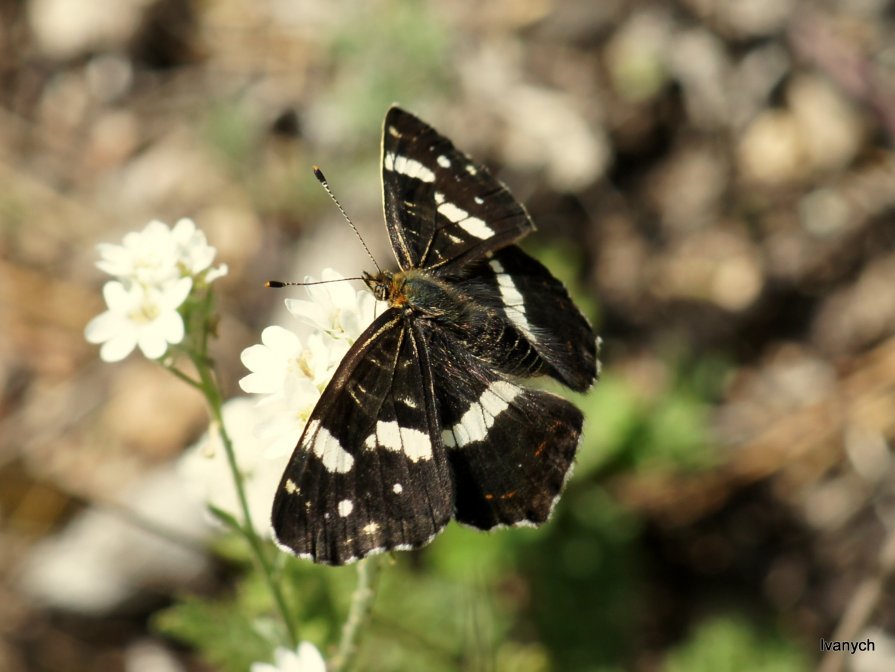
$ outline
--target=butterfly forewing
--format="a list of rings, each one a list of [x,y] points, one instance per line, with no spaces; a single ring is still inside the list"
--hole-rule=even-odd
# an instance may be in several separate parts
[[[398,311],[388,310],[363,333],[338,368],[312,414],[281,481],[274,503],[272,520],[278,542],[299,555],[326,564],[344,564],[378,551],[419,547],[432,539],[450,519],[453,502],[453,488],[443,448],[437,439],[438,431],[428,359],[418,336]]]
[[[386,221],[394,252],[402,269],[423,268],[439,273],[461,266],[471,260],[511,243],[535,228],[524,209],[503,185],[484,168],[456,149],[450,141],[414,116],[394,106],[386,115],[383,131],[382,162],[383,200]]]

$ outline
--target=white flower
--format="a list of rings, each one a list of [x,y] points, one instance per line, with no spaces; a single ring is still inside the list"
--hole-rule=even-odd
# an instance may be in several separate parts
[[[263,537],[270,537],[270,519],[274,495],[287,462],[288,453],[273,458],[265,452],[266,445],[255,436],[253,430],[262,412],[251,399],[243,397],[228,400],[222,407],[223,420],[232,441],[238,469],[241,476],[254,529]],[[224,446],[216,426],[212,425],[209,431],[181,457],[178,463],[178,472],[184,480],[189,492],[200,501],[225,511],[241,521],[243,517]]]
[[[125,281],[149,285],[161,284],[179,277],[177,246],[167,225],[159,221],[153,220],[140,232],[131,232],[125,235],[121,245],[103,243],[96,246],[102,258],[96,266],[109,274]]]
[[[195,277],[200,275],[204,272],[203,280],[207,283],[225,275],[229,269],[223,264],[215,269],[210,268],[216,254],[216,249],[208,245],[206,237],[202,231],[197,229],[193,221],[182,217],[175,225],[170,233],[177,247],[178,255],[178,262],[182,272]]]
[[[278,326],[269,326],[262,333],[262,344],[251,346],[243,351],[241,357],[243,364],[252,372],[238,382],[245,392],[267,395],[257,402],[265,408],[256,427],[257,437],[268,442],[267,454],[272,457],[287,454],[293,449],[312,411],[335,369],[347,350],[348,343],[320,333],[311,334],[304,348],[297,334]]]
[[[249,672],[326,672],[326,666],[323,657],[314,645],[308,642],[301,642],[295,651],[279,647],[274,652],[275,663],[253,663]]]
[[[192,220],[180,219],[172,230],[163,222],[155,220],[148,223],[141,232],[132,232],[125,235],[121,245],[104,243],[97,246],[102,258],[97,264],[100,269],[114,276],[126,284],[135,283],[147,286],[157,286],[181,277],[191,277],[208,283],[228,273],[226,265],[210,268],[216,253],[215,248],[208,245],[204,233],[198,230]]]
[[[241,354],[242,363],[253,372],[238,382],[245,392],[253,393],[272,394],[282,393],[288,379],[308,380],[322,391],[332,374],[334,366],[338,364],[346,349],[343,342],[335,343],[323,334],[313,334],[308,340],[308,346],[303,349],[300,338],[294,333],[280,326],[269,326],[262,333],[262,344],[248,347]]]
[[[157,286],[145,287],[136,283],[128,288],[118,281],[110,281],[103,287],[103,294],[108,307],[107,311],[92,319],[85,329],[85,338],[92,343],[104,343],[99,353],[102,360],[109,362],[122,361],[137,345],[147,358],[156,359],[165,354],[169,344],[179,344],[184,338],[184,322],[177,310],[189,294],[192,284],[192,278],[182,278]]]
[[[97,246],[102,259],[96,264],[100,269],[116,277],[116,281],[108,282],[102,289],[109,309],[91,321],[85,329],[85,336],[90,343],[103,343],[100,355],[105,362],[121,361],[138,345],[147,358],[156,359],[165,353],[169,344],[178,344],[184,339],[184,322],[178,310],[196,284],[205,285],[228,273],[224,263],[215,269],[210,266],[217,251],[208,244],[205,236],[190,219],[180,219],[172,230],[163,222],[152,220],[142,231],[125,234],[121,245],[103,243]]]
[[[342,338],[353,342],[373,320],[376,308],[376,300],[368,290],[355,290],[346,282],[328,282],[343,279],[341,275],[332,269],[325,269],[322,274],[322,279],[328,283],[306,287],[311,300],[285,299],[286,307],[289,312],[305,323],[336,338]],[[307,277],[305,282],[313,282],[313,278]]]
[[[287,299],[286,304],[292,314],[318,329],[303,343],[295,333],[278,326],[267,327],[262,333],[262,343],[244,349],[241,359],[251,373],[240,380],[240,386],[246,392],[262,395],[257,404],[263,408],[256,426],[256,436],[266,444],[265,454],[272,458],[287,455],[293,450],[318,400],[350,346],[373,319],[376,301],[367,290],[357,291],[343,283],[334,283],[308,288],[311,301]],[[339,280],[342,276],[328,268],[323,273],[324,280]]]
[[[271,458],[289,455],[295,447],[308,420],[320,396],[320,391],[307,379],[289,379],[285,385],[281,394],[268,396],[259,400],[258,407],[260,411],[255,429],[255,436],[265,444],[265,455]]]

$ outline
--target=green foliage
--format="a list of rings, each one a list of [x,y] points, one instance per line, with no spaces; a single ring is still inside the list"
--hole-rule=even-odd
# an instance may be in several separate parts
[[[639,527],[637,520],[621,509],[603,489],[587,483],[572,481],[549,526],[542,529],[538,539],[524,547],[521,558],[530,592],[530,617],[537,630],[537,639],[545,643],[554,669],[605,670],[625,659],[638,603],[638,564],[636,558],[636,544]]]
[[[583,249],[578,245],[574,245],[567,241],[553,240],[549,242],[539,238],[534,246],[523,245],[527,252],[536,258],[549,269],[567,288],[573,300],[582,312],[595,326],[599,325],[599,309],[596,297],[583,288],[580,275],[584,264]]]
[[[238,594],[232,599],[213,600],[196,597],[185,597],[177,604],[155,615],[154,626],[157,630],[171,637],[194,646],[209,663],[224,672],[245,672],[252,662],[270,660],[274,647],[271,638],[265,635],[263,626],[265,614],[249,607],[257,600],[247,599],[245,594]]]
[[[668,672],[751,672],[758,669],[767,672],[796,672],[809,669],[808,661],[801,651],[775,634],[762,631],[739,616],[717,617],[700,625],[686,642],[673,651],[667,658],[664,669]]]
[[[577,477],[632,470],[689,471],[707,469],[717,462],[708,431],[709,408],[705,393],[693,384],[694,375],[684,367],[679,367],[680,372],[661,395],[645,395],[624,378],[604,370],[598,385],[586,395],[574,395],[573,399],[585,413],[586,425],[582,448],[579,453]]]
[[[334,107],[346,114],[350,126],[365,134],[377,132],[383,110],[392,103],[400,102],[406,105],[415,99],[430,99],[445,95],[450,79],[447,73],[449,38],[443,21],[438,21],[425,2],[392,0],[358,7],[359,14],[330,37],[331,61],[341,65],[333,90]]]
[[[257,144],[257,129],[246,109],[237,101],[226,100],[217,102],[210,106],[202,121],[202,133],[206,140],[222,157],[231,171],[241,178],[251,175],[255,148]]]

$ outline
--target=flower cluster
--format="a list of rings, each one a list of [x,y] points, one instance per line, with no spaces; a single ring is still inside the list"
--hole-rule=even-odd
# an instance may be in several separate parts
[[[279,326],[271,326],[262,331],[262,343],[245,349],[242,354],[242,362],[252,372],[238,382],[245,392],[264,395],[257,404],[264,413],[257,430],[258,436],[268,442],[268,455],[272,457],[287,455],[294,447],[318,399],[350,346],[373,320],[377,302],[369,291],[352,289],[335,270],[326,269],[321,276],[325,283],[307,287],[311,300],[286,299],[286,306],[291,314],[315,330],[304,343],[295,333]]]
[[[238,381],[243,391],[258,396],[257,402],[244,398],[233,399],[224,404],[223,415],[226,426],[230,428],[237,462],[255,530],[263,536],[270,536],[270,513],[279,479],[313,409],[344,355],[360,333],[373,319],[376,302],[369,291],[352,289],[337,272],[327,269],[322,275],[327,284],[308,287],[310,301],[286,299],[286,305],[292,315],[314,329],[306,340],[282,326],[269,326],[262,331],[261,343],[245,348],[240,357],[250,373]],[[191,491],[209,504],[235,515],[238,510],[238,501],[232,479],[226,478],[228,467],[219,439],[211,432],[185,453],[179,468]]]
[[[204,286],[227,273],[227,267],[223,264],[215,268],[211,266],[216,253],[215,248],[208,245],[205,235],[188,219],[180,219],[172,229],[160,221],[152,221],[140,232],[127,233],[121,245],[101,244],[97,247],[102,258],[96,266],[116,278],[104,284],[103,293],[108,309],[89,323],[85,329],[85,337],[90,343],[102,344],[99,357],[108,362],[121,361],[137,346],[147,358],[158,359],[164,355],[170,344],[178,344],[184,339],[184,321],[178,310],[194,288]]]

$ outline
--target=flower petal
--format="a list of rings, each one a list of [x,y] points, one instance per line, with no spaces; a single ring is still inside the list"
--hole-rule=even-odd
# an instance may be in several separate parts
[[[159,300],[159,307],[163,309],[175,310],[185,301],[191,290],[193,285],[192,278],[188,277],[183,277],[175,281],[165,284],[162,290],[162,296]]]
[[[103,344],[100,350],[100,358],[106,362],[114,362],[121,361],[132,352],[137,343],[136,330],[120,333]]]
[[[163,356],[167,350],[168,344],[160,330],[150,327],[139,331],[137,342],[140,349],[146,358],[153,360],[157,359]]]
[[[261,336],[263,344],[272,350],[280,354],[291,357],[300,351],[301,347],[301,342],[298,336],[294,332],[277,325],[272,325],[263,330]]]
[[[110,310],[120,313],[127,313],[137,302],[137,297],[140,292],[139,288],[131,288],[129,291],[121,282],[115,281],[110,281],[105,284],[102,291],[105,300]]]
[[[332,326],[328,316],[327,310],[319,304],[311,301],[296,299],[285,299],[285,305],[288,311],[294,316],[306,324],[321,330],[330,330]]]
[[[88,342],[96,344],[106,342],[121,332],[127,321],[120,314],[110,311],[106,311],[92,319],[85,327],[85,338]]]
[[[312,644],[308,642],[301,642],[298,646],[297,651],[301,672],[326,672],[325,662],[319,650]]]
[[[210,268],[206,273],[204,277],[204,281],[208,284],[219,278],[227,275],[229,270],[227,264],[223,263],[216,268]]]
[[[177,311],[170,311],[161,315],[156,322],[154,327],[168,343],[175,344],[179,344],[183,340],[185,333],[183,318]]]

